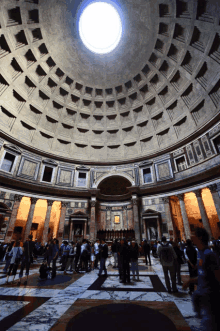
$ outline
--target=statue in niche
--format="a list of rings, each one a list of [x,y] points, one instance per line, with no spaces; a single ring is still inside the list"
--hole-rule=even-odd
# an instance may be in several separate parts
[[[81,235],[82,231],[82,229],[79,225],[75,230],[75,235]]]
[[[149,227],[150,233],[151,240],[152,239],[156,239],[157,241],[158,235],[157,231],[155,227]]]

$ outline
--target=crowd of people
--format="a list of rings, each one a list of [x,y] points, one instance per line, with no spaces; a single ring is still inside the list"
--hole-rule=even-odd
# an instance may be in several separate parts
[[[20,267],[18,284],[20,284],[25,269],[26,279],[25,283],[27,285],[30,267],[35,257],[42,256],[43,262],[39,268],[40,275],[39,280],[43,280],[56,277],[57,265],[60,264],[59,268],[65,275],[69,271],[73,273],[88,272],[95,269],[99,270],[97,276],[107,276],[106,260],[109,256],[113,257],[113,268],[118,268],[119,274],[120,282],[125,284],[130,282],[130,268],[133,276],[133,281],[139,281],[139,275],[138,258],[142,255],[147,266],[152,265],[150,251],[153,257],[158,258],[162,266],[166,286],[169,293],[178,293],[177,284],[182,285],[183,289],[189,288],[189,293],[192,297],[193,304],[198,317],[202,318],[202,324],[205,331],[210,330],[220,330],[220,325],[216,318],[216,302],[218,302],[220,293],[220,265],[219,261],[220,253],[220,238],[209,240],[209,236],[205,229],[201,228],[197,228],[193,237],[184,241],[179,240],[175,242],[164,237],[159,241],[149,242],[145,239],[139,245],[134,239],[126,240],[125,238],[117,239],[110,245],[106,243],[104,239],[98,239],[94,242],[84,239],[83,241],[71,242],[63,241],[60,247],[57,239],[52,239],[43,246],[38,242],[32,242],[32,235],[29,235],[28,239],[22,246],[20,241],[16,241],[9,244],[0,244],[0,259],[6,262],[3,270],[7,275],[6,283],[12,273],[14,282],[19,265]],[[188,281],[183,283],[181,279],[181,264],[187,263],[190,277]],[[195,285],[197,285],[197,289],[195,292]]]

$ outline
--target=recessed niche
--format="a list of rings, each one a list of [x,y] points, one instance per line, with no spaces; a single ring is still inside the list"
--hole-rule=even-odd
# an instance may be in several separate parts
[[[206,22],[213,23],[214,23],[214,16],[213,18],[212,13],[214,8],[208,6],[211,6],[207,0],[198,0],[197,5],[197,14],[196,19],[199,20]],[[212,7],[212,4],[211,5]]]
[[[28,114],[28,118],[33,122],[36,124],[38,124],[41,116],[42,112],[40,111],[35,107],[31,105],[29,105],[30,112],[29,110]]]
[[[46,73],[40,65],[38,65],[36,69],[36,73],[38,80],[38,82],[40,82],[45,78],[47,74]]]
[[[151,71],[148,65],[146,64],[142,70],[141,70],[143,74],[147,77],[150,75]]]
[[[178,62],[179,52],[179,51],[175,45],[173,44],[172,43],[168,52],[167,56],[173,60],[173,61]]]
[[[11,75],[12,79],[14,80],[23,73],[23,70],[22,69],[15,58],[12,58],[12,60],[9,67],[9,70],[8,70]]]
[[[118,102],[119,108],[126,106],[126,98],[125,97],[117,100]]]
[[[59,79],[60,80],[63,78],[64,74],[64,72],[59,68],[58,67],[55,73],[56,75]]]
[[[182,63],[181,64],[182,67],[191,74],[192,74],[193,70],[193,61],[191,53],[188,51],[187,51],[184,58]]]
[[[220,100],[220,80],[218,80],[218,81],[210,92],[209,95],[211,99],[216,107],[217,108],[219,104]]]
[[[96,96],[101,96],[102,98],[103,94],[103,90],[101,89],[97,89],[95,90]]]
[[[113,109],[115,104],[115,101],[106,101],[106,104],[109,109]]]
[[[15,39],[15,49],[16,49],[26,46],[28,44],[25,34],[24,30],[20,30],[17,34],[16,33],[14,37]]]
[[[40,40],[43,39],[42,34],[40,28],[36,28],[36,29],[31,30],[33,39],[32,38],[32,42],[35,42]]]
[[[0,106],[0,124],[4,125],[2,126],[9,128],[10,130],[12,126],[16,118],[16,117],[7,110],[2,106]]]
[[[116,93],[117,94],[119,94],[123,92],[123,90],[122,85],[115,87]]]
[[[126,111],[128,112],[121,113],[120,116],[120,117],[123,123],[124,122],[129,121],[131,119],[130,116],[130,111]]]
[[[20,9],[20,7],[16,7],[14,8],[13,8],[9,10],[8,9],[8,14],[7,27],[17,25],[23,24],[22,23]]]
[[[188,125],[187,116],[186,116],[183,118],[175,124],[174,125],[174,129],[178,138],[181,136],[185,135],[188,130]]]
[[[181,89],[181,87],[184,82],[183,76],[182,78],[178,69],[177,71],[173,77],[170,82],[173,87],[174,87],[177,92]]]
[[[67,76],[65,80],[65,84],[69,86],[67,87],[70,87],[71,88],[73,84],[73,80],[69,77]]]
[[[139,135],[146,135],[149,130],[147,132],[148,120],[146,120],[142,122],[137,124],[137,127]]]
[[[39,23],[39,14],[38,9],[34,9],[29,11],[28,12],[28,18],[27,23],[30,24],[35,23]]]
[[[154,97],[146,103],[147,108],[150,114],[154,112],[155,109],[158,109],[158,103],[156,102],[156,98]]]
[[[107,88],[109,89],[105,89],[106,95],[112,95],[113,93],[113,89],[111,88]]]
[[[211,49],[209,53],[209,56],[213,59],[219,64],[220,64],[220,35],[217,33],[216,33]]]
[[[189,6],[189,5],[188,1],[184,1],[178,0],[176,2],[176,17],[181,18],[188,19],[192,18],[191,17],[188,6]]]
[[[71,109],[67,108],[66,107],[66,112],[64,114],[64,118],[68,119],[68,121],[70,120],[74,121],[76,117],[77,112]]]
[[[159,29],[158,33],[160,34],[168,37],[169,36],[169,32],[168,34],[169,27],[168,24],[162,22],[160,23],[159,24]]]
[[[140,140],[141,147],[142,151],[147,149],[148,150],[152,149],[153,148],[152,141],[153,136],[149,137],[148,137],[144,139]]]
[[[49,87],[51,93],[54,93],[55,89],[56,89],[57,85],[50,77],[48,80],[47,86]]]
[[[200,95],[193,85],[194,84],[190,84],[183,94],[181,96],[184,102],[189,109],[192,105],[196,103],[200,96]]]
[[[149,89],[148,84],[145,84],[140,90],[140,92],[144,100],[146,97],[147,97],[150,92]]]
[[[77,105],[79,102],[80,98],[77,96],[71,94],[71,99],[72,103]]]
[[[170,12],[169,5],[167,4],[159,4],[159,16],[162,17],[168,17],[170,16]]]
[[[143,112],[143,106],[141,106],[135,109],[133,109],[133,112],[135,120],[137,120],[137,119],[142,117],[144,115]]]
[[[53,108],[56,110],[59,110],[63,108],[64,107],[55,101],[52,101]]]
[[[179,116],[183,113],[183,110],[181,106],[180,107],[177,100],[175,101],[167,108],[167,112],[171,120],[171,121]]]
[[[134,77],[134,81],[137,81],[135,82],[140,83],[142,80],[142,78],[140,74],[138,74]]]
[[[56,64],[50,56],[46,61],[46,63],[50,69],[50,70],[54,67],[55,67]]]
[[[27,92],[27,95],[30,96],[33,92],[35,90],[36,86],[30,79],[29,77],[25,76],[25,88]]]
[[[41,103],[43,107],[47,107],[46,106],[50,98],[43,92],[40,90],[39,91],[39,97],[38,99]]]
[[[202,52],[206,51],[205,50],[204,39],[204,37],[201,32],[197,26],[194,26],[194,28],[192,38],[190,44],[193,47],[197,49]]]
[[[26,101],[25,99],[14,90],[13,89],[13,94],[14,100],[13,98],[12,104],[14,104],[15,108],[19,113],[20,111],[24,105]]]
[[[37,61],[32,51],[32,50],[29,49],[25,54],[24,56],[27,62],[27,67],[29,67],[33,64],[37,62]]]
[[[8,88],[9,84],[8,83],[2,75],[0,73],[0,95]]]
[[[159,146],[166,144],[170,142],[169,131],[171,129],[167,128],[169,129],[164,130],[157,134],[157,137]]]
[[[153,117],[152,116],[152,120],[154,127],[154,129],[157,130],[160,126],[165,124],[164,115],[163,117],[163,112],[162,112],[158,114]]]
[[[130,95],[129,94],[129,98],[131,102],[132,103],[133,103],[137,100],[138,96],[137,97],[137,92],[134,93]]]
[[[184,43],[186,40],[185,41],[186,35],[186,28],[185,28],[179,24],[177,23],[176,22],[175,26],[173,38],[179,41]]]
[[[208,69],[207,62],[204,62],[196,77],[196,79],[204,89],[206,89],[208,85],[208,81],[209,77],[210,77],[208,73]]]
[[[157,90],[159,89],[162,84],[162,81],[160,81],[159,77],[156,73],[150,81],[151,85]]]
[[[155,49],[160,52],[163,53],[164,51],[164,45],[163,41],[162,41],[159,39],[158,38],[155,45]]]
[[[11,51],[5,38],[3,34],[0,37],[0,58],[4,57],[5,56],[10,53],[11,53]]]
[[[155,54],[156,53],[152,53],[149,59],[149,62],[154,66],[157,68],[160,60]]]
[[[48,55],[48,50],[44,42],[43,44],[41,44],[38,48],[38,49],[40,53],[40,57],[42,57],[46,55],[47,53]]]
[[[191,114],[194,120],[197,125],[200,124],[207,115],[207,112],[204,106],[205,106],[205,101],[203,100],[202,102],[191,111]]]
[[[67,93],[69,92],[64,89],[60,87],[59,91],[60,95],[60,96],[63,100],[65,102],[69,93]]]
[[[127,89],[128,90],[132,88],[132,84],[131,80],[125,83],[126,90]]]
[[[86,107],[90,107],[91,103],[91,100],[89,100],[83,99],[82,102],[83,100],[83,105]]]
[[[103,103],[104,102],[100,102],[96,101],[94,103],[96,108],[98,109],[102,109]]]
[[[89,87],[85,87],[85,93],[91,95],[92,95],[93,88]]]

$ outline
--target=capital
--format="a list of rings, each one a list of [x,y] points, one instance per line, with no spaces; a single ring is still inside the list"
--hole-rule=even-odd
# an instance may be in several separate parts
[[[201,197],[201,189],[198,189],[192,192],[195,193],[195,194],[197,198],[200,197]]]
[[[62,208],[67,208],[69,203],[70,202],[62,201],[61,200]]]
[[[14,197],[15,202],[16,201],[20,201],[19,202],[22,200],[23,196],[21,195],[16,194]]]
[[[125,210],[127,210],[127,205],[124,205],[123,208]]]
[[[39,199],[34,197],[31,197],[31,204],[36,204]]]
[[[96,201],[91,201],[91,207],[95,207],[96,205]]]
[[[214,193],[218,191],[217,189],[217,185],[216,184],[212,184],[208,186],[207,186],[211,192],[212,193]]]
[[[178,194],[176,195],[177,197],[180,201],[184,201],[184,194]]]
[[[169,203],[169,197],[163,197],[162,199],[163,203]]]
[[[111,207],[110,206],[106,206],[106,210],[111,211]]]
[[[132,199],[132,201],[133,205],[137,205],[138,204],[138,200],[139,199],[136,198]]]
[[[47,202],[48,206],[52,206],[54,201],[52,200],[47,200]]]

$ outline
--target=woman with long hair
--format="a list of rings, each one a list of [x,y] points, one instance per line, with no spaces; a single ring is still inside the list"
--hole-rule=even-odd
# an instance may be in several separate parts
[[[20,263],[23,252],[22,248],[20,246],[20,241],[16,241],[10,253],[11,257],[12,255],[11,259],[8,274],[7,272],[7,276],[6,283],[8,283],[9,276],[10,276],[12,270],[13,279],[12,281],[13,283],[17,272],[18,267]]]

